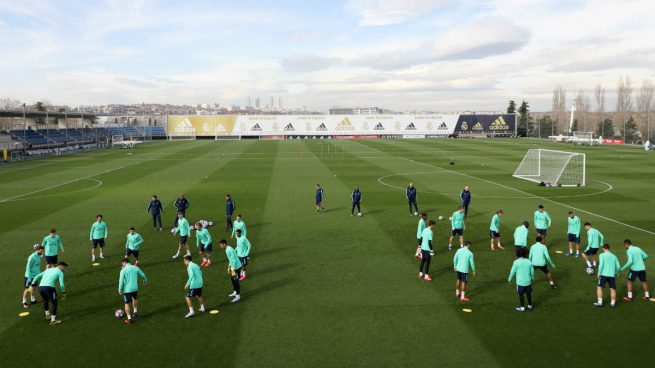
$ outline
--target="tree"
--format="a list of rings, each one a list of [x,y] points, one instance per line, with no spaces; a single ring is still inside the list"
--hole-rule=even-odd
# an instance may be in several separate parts
[[[650,127],[650,112],[653,106],[653,101],[655,90],[655,85],[651,79],[645,79],[642,83],[640,90],[639,96],[637,98],[637,108],[640,113],[645,114],[645,129],[643,129],[643,133],[645,133],[646,139],[650,140],[651,136]]]
[[[579,126],[578,119],[574,119],[571,129],[571,133],[579,131]]]
[[[543,138],[553,135],[559,134],[555,123],[549,115],[546,115],[538,119],[538,133],[539,131],[538,137]]]
[[[632,98],[632,94],[633,90],[631,86],[631,81],[629,76],[624,77],[626,78],[620,77],[618,82],[616,91],[617,95],[617,99],[616,110],[623,123],[623,127],[622,131],[626,130],[625,124],[626,126],[627,119],[631,112],[633,107]]]
[[[527,101],[523,100],[518,110],[519,114],[518,122],[517,127],[517,133],[519,137],[527,137],[529,129],[529,119],[528,115],[529,111],[529,105]],[[514,101],[510,101],[510,106],[514,105]],[[508,110],[509,113],[509,107]]]
[[[620,132],[623,137],[626,143],[629,142],[633,143],[634,142],[639,138],[638,129],[638,128],[636,124],[632,115],[631,115],[628,120],[624,123],[624,129]]]
[[[614,125],[611,119],[607,118],[609,119],[605,119],[601,122],[599,122],[597,127],[596,134],[597,136],[605,138],[613,138],[615,135],[615,130]]]
[[[561,122],[565,120],[566,110],[566,90],[562,86],[558,85],[553,91],[552,104],[552,112],[555,126],[559,125]],[[552,133],[558,129],[553,129]]]
[[[598,119],[598,124],[601,125],[604,119],[605,103],[605,90],[600,83],[596,85],[595,90],[595,98],[597,110],[599,121]]]
[[[507,113],[516,113],[516,105],[514,100],[510,100],[509,103],[507,110]]]
[[[33,107],[36,111],[43,112],[47,111],[47,102],[43,101],[37,101],[33,106]],[[43,116],[38,116],[34,118],[36,124],[39,125],[47,124],[47,122]]]
[[[585,94],[583,90],[580,90],[576,96],[574,101],[576,108],[576,114],[578,122],[575,129],[571,129],[577,131],[583,132],[587,131],[586,126],[591,105],[589,98]]]
[[[19,109],[22,105],[21,101],[16,99],[6,98],[1,98],[0,101],[0,109],[7,110],[15,110]]]

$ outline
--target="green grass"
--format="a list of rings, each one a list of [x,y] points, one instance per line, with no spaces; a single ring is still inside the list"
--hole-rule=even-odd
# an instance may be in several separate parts
[[[360,141],[232,141],[155,142],[133,151],[113,150],[27,162],[0,168],[0,271],[5,287],[0,309],[0,355],[3,367],[27,366],[152,367],[196,366],[277,367],[339,366],[381,367],[491,366],[640,366],[648,361],[653,342],[655,302],[620,303],[616,310],[595,308],[595,279],[585,274],[583,261],[554,253],[566,247],[566,213],[576,207],[582,221],[590,221],[603,232],[622,262],[626,259],[621,240],[627,237],[653,255],[655,156],[631,147],[580,148],[528,140],[364,140]],[[224,193],[232,193],[245,218],[253,248],[248,280],[242,283],[242,302],[232,306],[227,296],[231,291],[223,252],[215,251],[215,265],[204,270],[206,303],[222,313],[185,320],[184,289],[186,274],[183,262],[171,260],[177,241],[169,232],[153,232],[145,210],[151,194],[157,193],[166,207],[165,226],[172,225],[172,203],[178,192],[185,192],[192,204],[188,214],[191,220],[210,219],[219,225],[210,229],[216,243],[223,236]],[[447,251],[448,221],[437,223],[431,284],[417,279],[418,263],[413,257],[417,217],[408,217],[403,189],[411,179],[419,189],[419,206],[433,218],[450,215],[458,204],[457,194],[464,184],[471,185],[473,197],[465,238],[472,241],[479,273],[469,286],[471,313],[463,313],[454,296],[453,254]],[[551,291],[540,273],[534,288],[534,312],[516,313],[517,296],[506,280],[513,257],[512,251],[488,251],[488,224],[495,209],[503,208],[502,231],[504,242],[509,246],[514,226],[531,217],[538,204],[544,204],[553,219],[548,244],[557,267],[553,275],[560,288]],[[57,228],[66,248],[68,298],[60,303],[61,326],[50,327],[42,317],[42,305],[34,306],[29,317],[19,318],[24,266],[32,247],[53,227]],[[585,188],[544,188],[510,177],[527,149],[535,147],[577,150],[587,153],[589,185]],[[116,289],[125,235],[131,225],[146,239],[142,251],[142,267],[152,282],[139,290],[141,319],[128,327],[112,315],[122,304]],[[109,227],[108,258],[98,267],[91,267],[88,234],[97,213],[102,213]],[[349,195],[355,184],[363,188],[363,218],[350,218]],[[327,212],[317,215],[314,210],[314,184],[325,186]],[[620,298],[625,294],[625,273],[618,281]]]

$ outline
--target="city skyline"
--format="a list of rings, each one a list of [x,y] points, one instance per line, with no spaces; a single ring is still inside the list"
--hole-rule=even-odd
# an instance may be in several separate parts
[[[636,91],[644,78],[654,78],[655,50],[645,41],[655,38],[655,26],[645,17],[653,11],[649,1],[595,1],[491,0],[487,1],[351,0],[332,2],[283,0],[272,5],[261,1],[226,2],[198,1],[184,3],[152,0],[87,2],[32,0],[17,2],[0,0],[0,48],[5,51],[0,59],[0,96],[31,102],[44,99],[69,106],[148,103],[190,104],[219,102],[223,105],[243,105],[252,97],[251,105],[284,103],[284,107],[325,111],[334,106],[380,106],[397,111],[503,110],[509,100],[529,100],[534,111],[549,111],[553,89],[559,84],[568,90],[568,106],[580,88],[592,97],[594,85],[601,83],[607,90],[607,110],[613,109],[615,87],[619,76],[630,76]]]

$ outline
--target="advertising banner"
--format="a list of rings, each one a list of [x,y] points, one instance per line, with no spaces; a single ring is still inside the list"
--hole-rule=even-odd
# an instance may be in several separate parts
[[[454,134],[461,135],[465,135],[469,134],[474,135],[516,136],[516,114],[464,114],[459,116],[455,129]]]

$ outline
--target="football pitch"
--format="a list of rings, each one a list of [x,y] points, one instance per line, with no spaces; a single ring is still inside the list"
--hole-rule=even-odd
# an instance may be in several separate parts
[[[602,232],[623,266],[626,258],[623,240],[628,237],[652,257],[655,252],[655,156],[639,148],[610,146],[585,147],[517,139],[473,140],[443,140],[263,141],[208,141],[152,142],[132,150],[110,150],[31,161],[0,167],[0,274],[5,285],[0,310],[0,354],[3,367],[190,367],[412,367],[465,366],[469,367],[644,366],[655,346],[655,303],[642,301],[641,283],[635,282],[635,300],[608,307],[609,289],[605,289],[605,308],[595,308],[596,277],[587,275],[583,259],[556,253],[567,249],[566,220],[569,209]],[[221,312],[185,319],[184,288],[187,276],[183,261],[171,259],[178,241],[169,231],[174,217],[173,200],[182,191],[190,201],[189,220],[213,220],[214,265],[203,269],[206,306]],[[59,302],[60,325],[50,327],[43,317],[43,304],[33,305],[25,318],[20,301],[26,259],[50,228],[56,228],[66,249],[58,258],[67,262],[66,279],[67,298]],[[556,267],[552,274],[559,288],[551,290],[543,273],[537,272],[533,289],[534,310],[519,314],[515,285],[508,284],[507,277],[514,258],[512,232],[524,219],[531,222],[529,245],[534,241],[533,212],[542,203],[553,220],[547,244]],[[511,175],[529,148],[547,148],[587,153],[587,186],[582,188],[544,188]],[[230,283],[224,254],[217,241],[225,237],[225,194],[230,192],[246,222],[252,249],[247,279],[241,283],[241,302],[229,304]],[[473,195],[464,237],[472,242],[478,273],[469,283],[465,305],[455,298],[452,253],[447,250],[450,225],[448,218],[459,204],[458,193],[468,184]],[[150,282],[139,289],[139,320],[127,326],[113,316],[123,306],[117,287],[126,234],[131,225],[142,235],[141,266]],[[418,205],[431,218],[446,217],[436,223],[430,282],[417,279],[419,263],[415,258],[417,217],[409,216],[404,189],[411,180],[418,189]],[[97,213],[103,215],[109,230],[106,257],[97,267],[91,265],[89,231]],[[146,210],[151,194],[157,194],[164,204],[164,232],[154,231]],[[497,209],[504,209],[500,231],[506,250],[489,251],[489,222]],[[362,218],[350,216],[350,194],[356,184],[362,190]],[[326,212],[316,214],[314,200],[316,183],[324,187]],[[619,300],[625,295],[626,271],[618,279]],[[646,260],[647,271],[655,275],[655,262]],[[195,237],[191,236],[191,250],[197,260]]]

